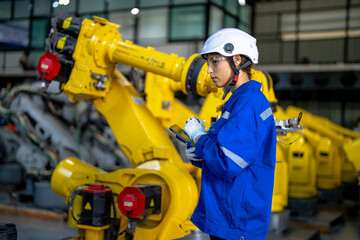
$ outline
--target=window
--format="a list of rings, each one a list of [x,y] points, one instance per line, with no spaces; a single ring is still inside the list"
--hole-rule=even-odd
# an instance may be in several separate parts
[[[30,0],[17,0],[16,2],[15,0],[15,5],[14,18],[19,18],[30,17],[30,11],[33,6],[32,5],[30,2]]]
[[[237,27],[237,22],[236,18],[233,17],[227,14],[225,16],[224,23],[224,27],[229,28],[233,28]]]
[[[140,7],[157,7],[168,6],[169,2],[169,0],[150,0],[152,1],[146,0],[140,0]]]
[[[173,3],[176,5],[191,4],[200,3],[204,3],[208,1],[206,0],[173,0]]]
[[[168,8],[164,8],[160,9],[142,10],[139,15],[138,40],[139,45],[156,45],[166,43],[168,34],[167,32],[168,28],[167,26],[168,20]]]
[[[97,12],[103,12],[105,7],[105,1],[103,0],[78,0],[79,2],[79,12],[80,14],[84,13]]]
[[[135,7],[135,0],[112,0],[110,1],[109,2],[109,11],[120,10],[130,9]]]
[[[239,15],[238,13],[239,19],[239,24],[238,28],[243,30],[247,32],[250,32],[251,25],[250,20],[251,12],[251,8],[249,5],[239,6]]]
[[[43,49],[45,46],[45,41],[48,35],[49,31],[50,20],[46,19],[40,19],[38,20],[33,20],[32,24],[31,41],[31,47],[35,49]]]
[[[239,4],[237,0],[226,0],[225,6],[225,10],[234,15],[235,15],[239,12],[238,11]]]
[[[50,10],[52,6],[52,0],[34,0],[34,16],[45,15],[45,16],[50,14]]]
[[[0,1],[0,19],[2,20],[6,19],[10,19],[11,17],[11,2],[10,0],[8,1]]]
[[[127,12],[123,12],[119,13],[118,12],[114,13],[109,13],[109,21],[120,25],[119,31],[122,35],[122,40],[127,40],[134,41],[135,21],[135,16],[126,11]]]
[[[224,1],[222,0],[212,0],[210,1],[218,6],[223,7],[224,3]]]
[[[217,7],[213,6],[212,5],[210,9],[209,28],[209,35],[213,34],[213,33],[222,28],[223,28],[223,20],[224,14],[222,10]]]
[[[171,9],[171,14],[172,18],[170,21],[170,41],[184,40],[205,39],[205,5],[199,5],[197,6],[175,7]]]

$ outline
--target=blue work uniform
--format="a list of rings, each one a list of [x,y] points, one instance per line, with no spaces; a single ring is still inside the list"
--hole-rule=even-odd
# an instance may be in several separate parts
[[[265,239],[268,232],[271,210],[276,152],[276,132],[274,118],[268,101],[260,90],[261,86],[259,82],[251,80],[238,88],[224,105],[221,118],[212,125],[207,133],[198,139],[195,151],[196,155],[203,160],[200,166],[202,168],[201,191],[198,204],[191,218],[192,222],[203,232],[229,240],[248,240]]]

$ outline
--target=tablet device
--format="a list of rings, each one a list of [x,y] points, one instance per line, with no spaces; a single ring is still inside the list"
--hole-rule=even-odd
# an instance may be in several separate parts
[[[177,139],[185,144],[189,141],[191,141],[191,140],[184,132],[182,128],[181,128],[176,124],[172,125],[169,129],[174,135],[175,133],[175,135]]]

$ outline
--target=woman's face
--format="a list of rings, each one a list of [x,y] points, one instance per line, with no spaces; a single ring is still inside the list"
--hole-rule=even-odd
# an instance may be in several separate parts
[[[207,55],[206,60],[207,58],[208,68],[207,73],[210,75],[212,80],[218,88],[224,87],[225,86],[230,83],[231,80],[234,73],[229,61],[227,58],[219,54],[215,53],[212,53]]]

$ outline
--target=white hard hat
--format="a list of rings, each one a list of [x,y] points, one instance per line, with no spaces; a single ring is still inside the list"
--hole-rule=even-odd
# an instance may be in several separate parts
[[[250,35],[245,32],[235,28],[226,28],[219,30],[210,36],[206,41],[199,55],[202,55],[210,53],[218,53],[222,55],[227,57],[240,54],[240,55],[244,55],[248,57],[252,62],[254,64],[258,63],[258,57],[259,53],[256,44],[256,39]]]

